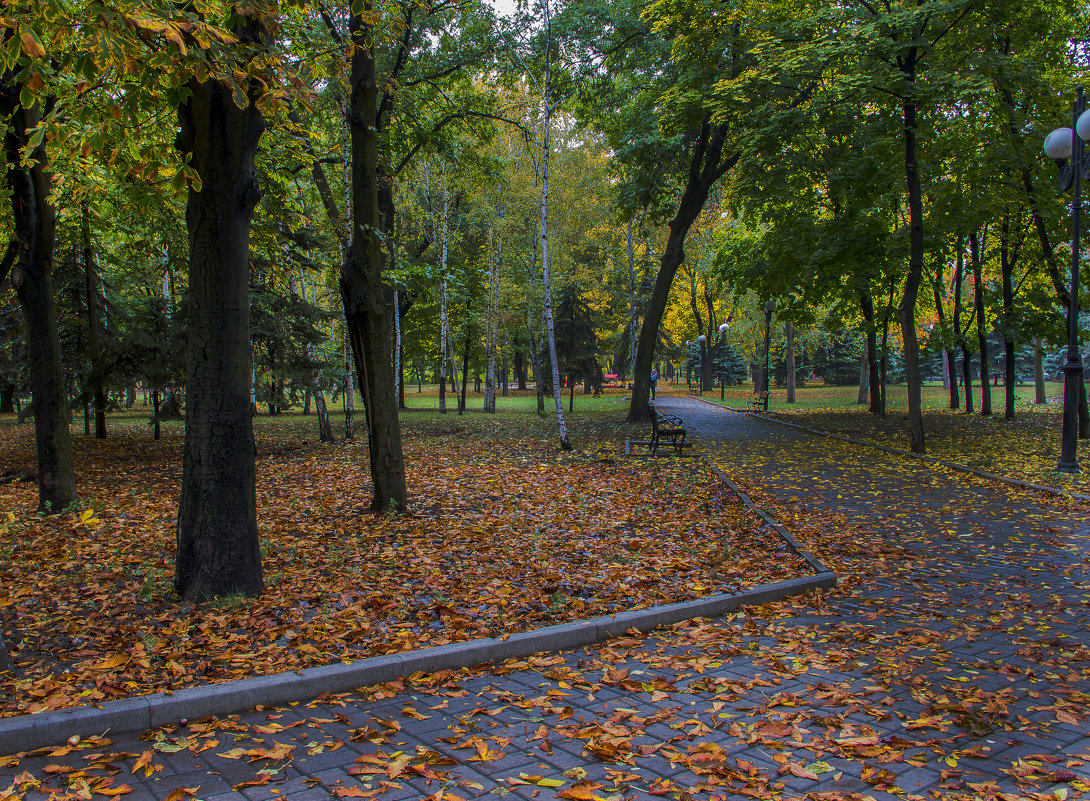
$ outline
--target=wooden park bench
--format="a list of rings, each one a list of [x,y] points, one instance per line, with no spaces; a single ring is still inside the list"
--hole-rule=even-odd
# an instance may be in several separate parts
[[[746,401],[748,411],[762,411],[767,412],[770,395],[770,391],[765,391],[760,393],[756,393]]]
[[[657,452],[659,445],[670,444],[678,455],[682,455],[684,447],[688,447],[692,444],[686,441],[687,433],[681,420],[677,417],[660,412],[653,403],[649,401],[648,406],[652,423],[652,438],[647,442],[653,455]]]

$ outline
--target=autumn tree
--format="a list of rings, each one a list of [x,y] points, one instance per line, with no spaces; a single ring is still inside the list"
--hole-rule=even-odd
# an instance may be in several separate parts
[[[195,172],[200,185],[191,186],[185,211],[190,243],[187,377],[186,384],[186,431],[178,521],[175,587],[184,599],[198,599],[232,593],[259,594],[264,586],[256,519],[254,444],[250,405],[249,236],[252,213],[260,194],[254,174],[254,159],[266,122],[259,106],[260,86],[255,75],[240,86],[225,77],[195,78],[188,83],[188,99],[178,109],[179,126],[178,147]],[[236,17],[233,26],[242,63],[255,68],[267,49],[269,21],[257,13]]]

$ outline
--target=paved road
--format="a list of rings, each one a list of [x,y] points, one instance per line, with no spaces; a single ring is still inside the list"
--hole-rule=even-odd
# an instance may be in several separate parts
[[[1087,574],[1090,533],[1087,510],[956,475],[946,475],[912,461],[807,435],[683,398],[664,396],[658,403],[684,419],[711,458],[786,523],[797,537],[845,578],[837,591],[566,654],[525,660],[492,672],[461,672],[223,720],[191,723],[98,747],[25,756],[0,768],[0,792],[11,782],[28,798],[45,798],[33,783],[82,796],[129,787],[128,798],[323,799],[333,796],[396,799],[481,797],[638,799],[817,798],[1079,798],[1090,781],[1090,646]]]

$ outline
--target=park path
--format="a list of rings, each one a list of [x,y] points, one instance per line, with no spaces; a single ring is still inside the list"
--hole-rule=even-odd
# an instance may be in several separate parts
[[[0,772],[0,792],[16,777],[27,798],[45,798],[31,788],[130,787],[128,798],[212,799],[471,798],[727,799],[740,797],[838,799],[1072,799],[1086,796],[1090,775],[1090,589],[1087,585],[1090,517],[1084,508],[932,468],[904,458],[808,435],[682,397],[665,395],[658,405],[682,417],[698,438],[698,448],[786,524],[796,538],[843,577],[838,589],[568,653],[527,659],[492,671],[450,673],[384,688],[144,734],[119,736],[109,746],[9,759]]]

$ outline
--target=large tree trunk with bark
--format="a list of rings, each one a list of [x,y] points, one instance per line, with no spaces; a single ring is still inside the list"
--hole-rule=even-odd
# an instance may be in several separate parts
[[[60,513],[76,505],[77,497],[67,413],[66,392],[52,283],[52,272],[56,226],[55,211],[49,200],[51,177],[45,152],[40,148],[32,153],[26,151],[30,134],[40,124],[39,106],[24,108],[19,101],[20,86],[9,73],[0,87],[0,113],[8,122],[4,140],[4,150],[8,167],[6,181],[9,190],[17,252],[12,282],[24,313],[27,341],[26,357],[30,366],[38,466],[39,512]]]
[[[199,600],[234,593],[256,596],[264,589],[256,518],[255,451],[250,404],[251,359],[249,315],[249,235],[253,209],[260,195],[254,172],[254,158],[266,123],[253,101],[245,110],[235,104],[230,86],[211,81],[189,83],[190,99],[180,107],[178,145],[203,182],[200,191],[190,188],[186,211],[189,240],[189,293],[185,439],[178,519],[175,588],[184,600]],[[252,20],[240,37],[253,41],[265,35],[261,24]]]
[[[1029,206],[1035,229],[1038,235],[1044,260],[1058,300],[1065,312],[1065,330],[1069,329],[1067,317],[1070,306],[1070,294],[1064,278],[1055,260],[1055,256],[1045,222],[1040,212],[1029,167],[1023,167],[1021,171],[1024,185],[1029,201]],[[1090,439],[1090,407],[1087,396],[1085,376],[1079,382],[1079,439]]]
[[[710,191],[715,182],[735,164],[738,158],[737,153],[724,161],[721,155],[727,129],[725,125],[714,126],[707,117],[701,125],[690,160],[688,176],[676,214],[669,224],[669,233],[652,294],[648,304],[640,331],[635,368],[634,383],[627,419],[631,422],[640,421],[647,413],[647,405],[650,394],[650,377],[659,330],[675,274],[685,258],[684,246],[686,235],[705,205]]]
[[[924,241],[921,185],[916,150],[917,109],[914,102],[906,101],[903,106],[905,159],[905,170],[908,189],[908,200],[910,223],[910,249],[909,268],[898,313],[903,340],[907,386],[909,435],[911,452],[921,454],[925,452],[925,439],[922,414],[922,383],[919,361],[919,351],[915,313],[919,287],[922,280],[924,264]],[[914,83],[914,72],[909,72],[906,83]],[[915,52],[909,56],[910,63],[914,63]]]
[[[351,64],[351,104],[349,118],[352,152],[352,199],[353,241],[341,274],[340,287],[355,365],[364,401],[373,492],[372,509],[383,511],[402,511],[405,507],[408,495],[393,375],[391,308],[388,296],[391,290],[383,283],[384,241],[380,205],[377,117],[377,71],[373,53],[372,31],[367,21],[373,11],[373,3],[368,1],[351,18],[350,29],[354,47]]]

